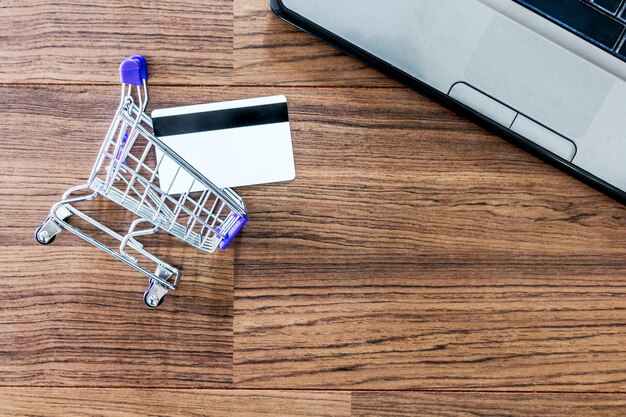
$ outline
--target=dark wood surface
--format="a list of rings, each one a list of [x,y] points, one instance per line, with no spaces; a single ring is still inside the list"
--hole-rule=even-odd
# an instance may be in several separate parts
[[[0,101],[2,110],[0,152],[0,415],[317,415],[342,416],[413,415],[617,416],[626,414],[626,211],[623,206],[458,116],[366,68],[275,18],[264,0],[108,2],[10,1],[0,4]],[[146,310],[141,300],[146,280],[69,233],[62,233],[51,247],[34,244],[33,231],[65,189],[85,181],[119,98],[116,67],[126,54],[142,52],[150,59],[151,108],[280,94],[288,96],[298,177],[293,182],[239,189],[249,207],[251,221],[229,251],[204,255],[169,238],[151,241],[158,253],[184,268],[180,288],[157,310]],[[130,217],[105,201],[90,204],[88,210],[106,222],[123,225]]]

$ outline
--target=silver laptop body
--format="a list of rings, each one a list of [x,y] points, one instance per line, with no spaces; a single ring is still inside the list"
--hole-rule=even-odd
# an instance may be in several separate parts
[[[542,16],[511,0],[272,0],[272,6],[280,16],[302,28],[304,20],[319,28],[321,33],[310,32],[323,38],[323,33],[350,44],[461,105],[474,111],[502,130],[523,138],[545,152],[548,157],[584,177],[618,198],[626,196],[626,63]]]

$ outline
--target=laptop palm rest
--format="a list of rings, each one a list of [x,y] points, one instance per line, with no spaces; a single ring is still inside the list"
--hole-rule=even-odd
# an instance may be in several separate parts
[[[578,138],[583,137],[604,101],[614,82],[615,78],[581,58],[502,15],[495,15],[465,69],[465,81],[469,84],[504,103],[522,115],[574,141]],[[532,131],[523,126],[521,130]]]

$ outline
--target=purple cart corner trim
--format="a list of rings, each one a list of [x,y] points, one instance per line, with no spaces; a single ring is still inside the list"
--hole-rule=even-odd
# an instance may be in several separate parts
[[[121,158],[122,153],[123,153],[127,143],[129,135],[127,130],[127,132],[125,132],[122,138],[117,152],[115,156],[115,158],[119,161]],[[125,163],[126,161],[122,162]]]
[[[222,241],[218,244],[221,250],[225,250],[248,221],[248,216],[241,216],[234,212],[230,213],[229,217],[235,217],[236,219],[235,223],[228,233],[222,237]],[[220,227],[218,227],[216,231],[220,232]]]

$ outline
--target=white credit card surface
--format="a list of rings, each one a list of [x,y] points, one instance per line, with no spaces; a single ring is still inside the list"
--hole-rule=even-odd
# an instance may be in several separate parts
[[[268,97],[154,110],[152,116],[155,135],[176,153],[219,188],[233,187],[287,181],[295,178],[295,168],[286,98],[282,96]],[[178,170],[178,164],[156,149],[160,187],[171,195],[191,191],[200,191],[206,188],[197,182],[192,184],[193,178],[182,170]]]

